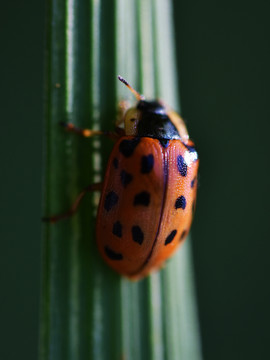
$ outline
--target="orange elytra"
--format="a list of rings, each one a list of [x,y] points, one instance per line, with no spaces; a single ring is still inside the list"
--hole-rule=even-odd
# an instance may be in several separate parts
[[[121,76],[117,77],[134,93],[138,101],[136,106],[127,110],[118,124],[122,123],[124,127],[117,127],[115,133],[103,133],[117,139],[110,156],[104,180],[101,186],[102,191],[97,215],[96,232],[97,246],[106,263],[117,272],[131,279],[138,279],[147,275],[153,270],[159,269],[164,262],[177,250],[187,236],[190,229],[196,202],[197,178],[199,159],[193,143],[189,138],[184,121],[178,114],[167,108],[159,101],[148,101],[131,87]],[[45,219],[53,222],[61,218],[72,214],[76,209],[81,199],[86,192],[98,189],[98,185],[92,185],[85,189],[80,195],[72,209],[66,214]],[[99,135],[101,132],[88,133],[69,124],[64,124],[68,130],[77,132],[85,136]]]

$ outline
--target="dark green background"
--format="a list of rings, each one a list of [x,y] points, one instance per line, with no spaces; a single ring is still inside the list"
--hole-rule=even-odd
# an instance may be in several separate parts
[[[270,358],[269,333],[270,314],[269,267],[270,240],[269,231],[269,137],[270,124],[269,95],[270,74],[269,23],[269,1],[179,1],[175,0],[175,20],[182,113],[187,122],[192,138],[196,140],[201,160],[197,211],[192,231],[196,281],[204,360],[243,359],[248,360]],[[45,5],[35,1],[16,1],[3,3],[0,10],[1,64],[0,96],[1,100],[1,198],[1,218],[0,237],[1,241],[0,270],[1,277],[0,320],[1,327],[0,359],[37,359],[40,270],[42,147],[42,116]]]

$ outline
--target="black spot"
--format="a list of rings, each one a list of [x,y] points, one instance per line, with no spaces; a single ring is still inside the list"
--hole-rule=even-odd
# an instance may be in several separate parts
[[[113,161],[113,165],[116,170],[118,167],[119,162],[117,158],[114,158]]]
[[[185,209],[186,205],[186,200],[184,196],[182,195],[179,197],[178,197],[175,203],[175,208],[178,209],[180,208]]]
[[[120,143],[119,148],[120,152],[126,157],[130,157],[133,153],[135,149],[139,143],[140,142],[140,138],[138,136],[137,138],[133,138],[129,140],[125,139]]]
[[[112,250],[112,249],[107,246],[105,246],[104,249],[107,256],[112,260],[121,260],[123,259],[123,255],[121,253],[117,253]]]
[[[187,174],[187,164],[186,164],[184,159],[182,155],[178,155],[177,160],[177,166],[179,171],[182,176],[186,176]]]
[[[165,241],[165,245],[167,245],[172,242],[177,232],[177,230],[173,230],[167,237]]]
[[[163,148],[167,148],[169,144],[170,140],[168,139],[159,139],[159,141],[161,145]]]
[[[132,181],[133,177],[132,175],[124,170],[122,170],[120,176],[122,185],[125,187]]]
[[[120,238],[122,237],[122,224],[118,221],[114,223],[112,233],[116,236]]]
[[[182,240],[186,237],[187,233],[187,230],[184,230],[181,235],[179,240],[181,241]]]
[[[144,156],[141,159],[141,173],[145,174],[149,173],[153,169],[154,163],[154,156],[152,154],[148,154],[150,155]]]
[[[195,184],[196,180],[196,177],[194,177],[194,178],[191,182],[191,188],[193,188]]]
[[[141,245],[143,242],[144,238],[144,234],[139,226],[133,226],[132,229],[132,237],[134,242],[136,242]]]
[[[150,202],[150,193],[146,191],[144,191],[135,195],[133,205],[139,205],[148,206]]]
[[[114,191],[110,191],[112,192],[109,192],[106,196],[104,204],[104,207],[106,211],[110,211],[112,208],[112,207],[116,205],[118,201],[118,196]]]

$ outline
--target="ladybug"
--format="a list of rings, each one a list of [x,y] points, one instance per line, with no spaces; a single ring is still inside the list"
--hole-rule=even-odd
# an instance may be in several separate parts
[[[176,113],[168,108],[160,101],[148,101],[128,84],[126,80],[119,76],[119,80],[127,86],[134,94],[137,100],[136,106],[127,110],[118,122],[114,133],[75,128],[72,124],[63,124],[67,130],[89,137],[101,134],[117,139],[109,159],[105,176],[103,183],[90,185],[79,195],[71,209],[66,213],[44,219],[53,222],[73,214],[76,210],[83,196],[89,191],[102,190],[97,216],[96,235],[98,249],[107,264],[117,272],[127,277],[135,280],[146,276],[153,270],[159,269],[166,259],[170,257],[184,241],[190,229],[196,201],[197,179],[199,160],[193,143],[190,139],[183,119]]]

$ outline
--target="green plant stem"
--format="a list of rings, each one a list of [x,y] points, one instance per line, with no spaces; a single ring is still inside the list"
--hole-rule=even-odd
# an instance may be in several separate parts
[[[64,131],[58,125],[59,121],[70,121],[80,127],[108,129],[113,127],[118,100],[127,99],[133,100],[124,86],[117,82],[117,73],[127,78],[136,89],[150,98],[161,98],[175,109],[179,110],[173,39],[171,0],[116,0],[112,1],[98,0],[87,1],[63,0],[49,0],[47,12],[47,65],[46,108],[45,215],[58,213],[68,209],[81,189],[92,182],[100,181],[105,172],[106,162],[113,144],[103,139],[82,139]],[[40,360],[83,359],[111,359],[146,360],[172,359],[197,360],[201,359],[190,259],[189,240],[164,269],[138,282],[131,282],[115,273],[106,266],[98,254],[95,242],[95,217],[99,194],[91,194],[84,199],[77,214],[71,218],[52,225],[44,224],[43,251],[43,277],[41,319]]]

